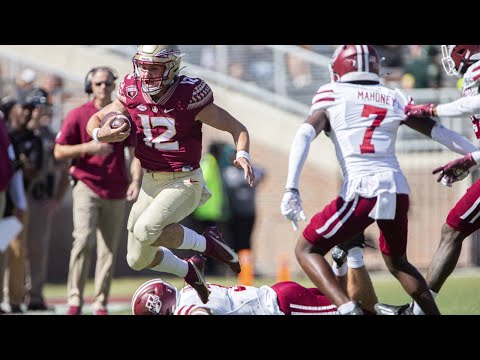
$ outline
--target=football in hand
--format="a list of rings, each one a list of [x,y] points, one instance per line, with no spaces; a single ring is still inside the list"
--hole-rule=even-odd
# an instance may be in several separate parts
[[[131,128],[131,124],[129,118],[123,115],[116,112],[111,112],[107,114],[106,114],[100,124],[100,127],[104,127],[102,126],[113,117],[114,117],[114,119],[110,125],[112,129],[116,129],[120,127],[126,122],[127,126],[124,132],[128,132]]]

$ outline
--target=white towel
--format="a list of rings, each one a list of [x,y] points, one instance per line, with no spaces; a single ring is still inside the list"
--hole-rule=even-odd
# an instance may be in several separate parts
[[[389,192],[380,192],[377,196],[377,200],[375,206],[369,214],[369,217],[376,220],[392,220],[395,218],[396,208],[396,202],[397,194]]]

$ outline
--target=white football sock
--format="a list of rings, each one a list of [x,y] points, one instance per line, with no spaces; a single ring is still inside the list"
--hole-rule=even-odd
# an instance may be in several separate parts
[[[169,249],[164,247],[159,247],[163,252],[163,258],[161,262],[156,266],[150,269],[159,272],[164,272],[178,276],[183,278],[187,275],[188,271],[188,264],[186,261],[179,258],[172,253]]]
[[[347,259],[347,263],[349,268],[356,269],[364,266],[363,248],[359,247],[354,247],[348,251]]]
[[[204,252],[206,249],[206,241],[205,237],[190,229],[181,225],[184,231],[184,235],[182,244],[177,248],[180,249],[191,249],[200,252]]]

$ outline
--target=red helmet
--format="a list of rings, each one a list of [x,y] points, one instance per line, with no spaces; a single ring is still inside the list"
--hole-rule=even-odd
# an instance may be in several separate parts
[[[480,59],[480,45],[442,45],[442,63],[447,75],[455,75],[461,77],[467,70],[469,66]]]
[[[160,279],[154,279],[144,283],[138,288],[134,294],[131,302],[133,315],[172,315],[177,301],[177,290],[175,287]]]
[[[380,58],[374,47],[370,45],[342,45],[337,48],[332,57],[330,68],[331,78],[333,82],[369,81],[379,81],[380,62]]]

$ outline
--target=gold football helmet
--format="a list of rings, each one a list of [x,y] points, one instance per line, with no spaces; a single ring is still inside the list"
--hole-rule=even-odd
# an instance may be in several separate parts
[[[181,58],[183,55],[175,46],[169,45],[140,45],[137,49],[137,51],[133,58],[134,73],[136,78],[141,80],[142,86],[142,90],[150,95],[154,95],[158,93],[164,88],[170,86],[174,81],[180,70]],[[140,69],[144,65],[163,65],[165,68],[162,76],[157,76],[153,77],[149,74],[142,73]]]

